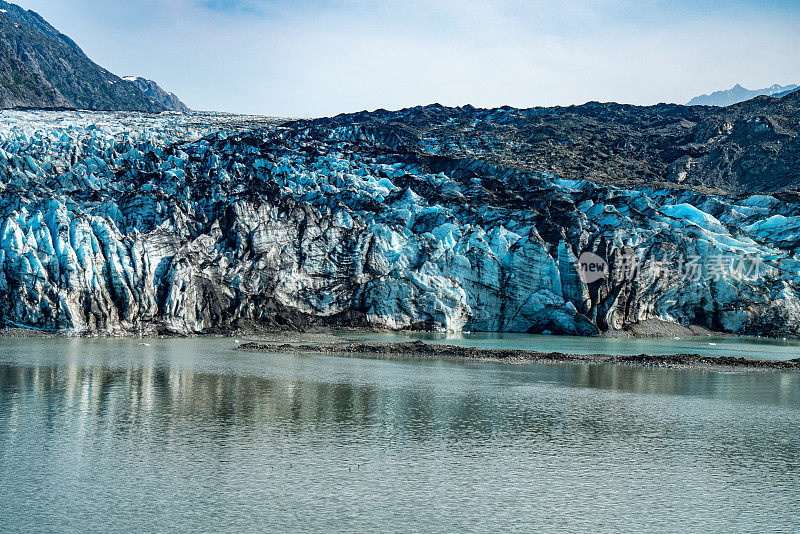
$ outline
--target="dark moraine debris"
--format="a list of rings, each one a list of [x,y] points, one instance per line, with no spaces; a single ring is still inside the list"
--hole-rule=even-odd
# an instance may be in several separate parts
[[[353,343],[347,342],[327,344],[283,344],[248,342],[237,346],[236,350],[248,352],[349,354],[366,355],[388,355],[442,358],[458,358],[484,360],[494,360],[518,363],[529,362],[600,363],[625,364],[657,367],[727,369],[800,370],[800,358],[785,361],[751,360],[739,357],[708,357],[695,354],[652,355],[645,354],[635,355],[613,355],[595,354],[585,355],[513,349],[495,349],[427,343],[422,341],[400,343],[379,343],[373,342]]]

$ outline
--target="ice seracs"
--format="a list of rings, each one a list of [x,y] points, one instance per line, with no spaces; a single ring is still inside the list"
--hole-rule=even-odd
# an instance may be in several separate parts
[[[148,115],[117,113],[4,112],[0,119],[0,318],[6,324],[79,333],[216,332],[257,324],[299,328],[319,324],[446,330],[590,334],[653,318],[733,332],[758,334],[797,333],[800,326],[800,303],[797,253],[800,215],[798,205],[766,195],[734,196],[706,195],[686,190],[626,189],[490,165],[479,159],[446,157],[433,139],[417,139],[400,129],[276,121],[216,114]],[[589,250],[618,268],[625,255],[634,251],[643,262],[635,278],[584,283],[576,271],[576,257]],[[680,279],[677,264],[694,258],[707,269],[717,257],[758,259],[762,269],[757,278],[735,277],[729,265],[719,278]]]

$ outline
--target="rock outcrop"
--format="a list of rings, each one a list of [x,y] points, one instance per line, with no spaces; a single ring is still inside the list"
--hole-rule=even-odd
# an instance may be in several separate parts
[[[800,201],[791,193],[746,195],[710,194],[685,188],[624,187],[534,171],[524,157],[535,143],[536,128],[523,129],[525,116],[536,123],[542,113],[529,110],[467,110],[436,107],[292,122],[207,114],[143,116],[121,113],[3,112],[0,121],[0,317],[2,325],[79,333],[201,333],[264,325],[300,328],[321,324],[425,329],[592,334],[652,318],[737,333],[783,335],[800,333],[800,264],[796,256],[800,231]],[[607,262],[615,277],[585,283],[575,261],[588,250]],[[716,136],[732,136],[753,124],[744,111]],[[618,277],[633,254],[642,261],[635,275]],[[689,260],[700,266],[700,276],[687,278],[683,270]],[[744,258],[759,272],[738,273],[735,262]]]

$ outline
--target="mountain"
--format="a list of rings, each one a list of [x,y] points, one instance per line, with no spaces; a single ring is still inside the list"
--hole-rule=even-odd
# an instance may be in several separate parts
[[[160,102],[160,95],[150,96],[135,84],[118,77],[92,62],[70,38],[60,33],[36,13],[7,2],[0,0],[0,108],[66,108],[96,110],[125,110],[151,112],[159,112],[169,108]]]
[[[537,332],[590,335],[661,322],[742,334],[782,336],[800,333],[800,209],[797,123],[799,92],[779,100],[762,97],[726,108],[666,105],[641,107],[594,103],[567,108],[449,108],[437,105],[299,121],[269,121],[215,114],[150,115],[85,112],[6,112],[0,135],[0,324],[79,334],[208,333],[273,327],[302,329],[330,325],[401,329]],[[580,257],[606,266],[611,277],[583,277]]]
[[[800,91],[800,87],[796,87],[792,89],[791,89],[781,92],[770,95],[774,98],[782,98],[790,94],[795,92]]]
[[[126,76],[122,79],[136,85],[143,94],[148,98],[167,109],[172,111],[187,112],[191,110],[173,93],[165,91],[156,82],[140,77]]]
[[[757,96],[772,96],[777,97],[784,96],[790,92],[797,89],[797,85],[793,84],[782,86],[775,84],[767,88],[752,90],[747,89],[738,84],[732,88],[727,90],[723,90],[695,97],[686,104],[691,106],[698,105],[717,106],[724,107],[751,99]]]

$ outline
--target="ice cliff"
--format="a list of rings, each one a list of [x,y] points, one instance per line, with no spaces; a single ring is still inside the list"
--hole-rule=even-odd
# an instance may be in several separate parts
[[[402,125],[339,120],[279,122],[211,114],[155,114],[4,111],[0,118],[0,317],[2,325],[81,333],[201,333],[268,325],[301,328],[322,324],[427,329],[591,334],[652,318],[739,333],[780,335],[800,332],[799,270],[800,203],[793,195],[712,195],[684,190],[603,185],[490,163],[476,154],[445,155],[447,139],[416,136]],[[634,251],[643,261],[636,277],[584,283],[577,273],[576,258],[584,251],[592,251],[617,269],[625,255]],[[710,265],[717,257],[758,259],[762,263],[757,278],[739,277],[727,263],[720,276],[709,276]],[[708,272],[696,279],[683,279],[673,264],[654,270],[656,262],[678,262],[695,257]]]

